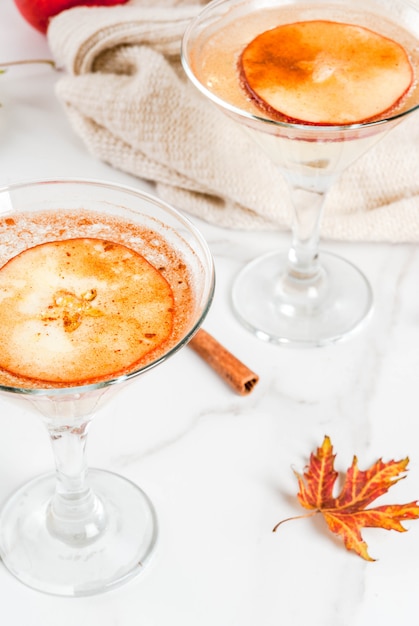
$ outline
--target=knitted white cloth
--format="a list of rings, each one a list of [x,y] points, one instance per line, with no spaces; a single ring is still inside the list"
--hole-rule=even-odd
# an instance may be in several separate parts
[[[206,0],[131,0],[128,4],[111,7],[78,7],[62,12],[50,22],[48,38],[53,57],[67,72],[57,83],[57,94],[64,106],[72,126],[92,154],[116,168],[156,183],[156,193],[181,210],[222,226],[243,229],[288,228],[292,220],[285,184],[276,168],[238,126],[201,96],[185,77],[179,58],[180,42],[188,21],[201,9]],[[402,242],[419,240],[419,117],[413,114],[345,172],[327,197],[322,227],[322,237],[345,240]]]

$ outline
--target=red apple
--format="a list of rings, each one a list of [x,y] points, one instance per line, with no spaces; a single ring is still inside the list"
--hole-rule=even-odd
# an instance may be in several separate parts
[[[17,7],[22,16],[35,28],[41,32],[46,33],[49,19],[64,10],[77,6],[111,6],[125,3],[129,0],[14,0]]]

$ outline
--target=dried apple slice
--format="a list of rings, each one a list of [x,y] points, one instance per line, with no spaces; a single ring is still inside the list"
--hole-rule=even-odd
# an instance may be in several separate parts
[[[369,29],[355,25],[321,20],[314,20],[282,25],[261,34],[251,41],[243,51],[239,62],[243,86],[262,107],[291,121],[320,125],[334,125],[359,123],[381,115],[396,105],[409,89],[413,81],[413,70],[405,50],[400,44]]]
[[[172,331],[174,310],[172,289],[161,273],[138,253],[120,244],[93,238],[78,238],[69,240],[49,242],[27,249],[7,262],[0,270],[0,366],[14,374],[35,380],[56,383],[81,384],[114,376],[132,367],[168,339]]]

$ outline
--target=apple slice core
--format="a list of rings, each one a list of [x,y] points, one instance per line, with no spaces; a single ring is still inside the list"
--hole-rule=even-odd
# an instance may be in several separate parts
[[[273,114],[278,114],[286,121],[320,125],[340,125],[361,123],[379,116],[393,108],[407,92],[412,84],[414,75],[412,67],[406,52],[400,44],[369,29],[355,25],[323,20],[314,20],[281,25],[262,33],[250,42],[242,52],[239,63],[242,85],[262,108]]]
[[[49,242],[27,249],[11,259],[0,270],[0,366],[11,373],[33,380],[53,383],[84,384],[113,377],[132,368],[169,338],[172,331],[174,310],[172,289],[163,275],[142,256],[124,245],[93,238],[78,238]]]

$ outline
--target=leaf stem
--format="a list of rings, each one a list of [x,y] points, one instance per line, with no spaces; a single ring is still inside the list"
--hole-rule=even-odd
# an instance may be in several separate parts
[[[53,69],[56,69],[56,65],[54,61],[51,59],[31,59],[29,60],[24,60],[12,61],[4,63],[0,63],[0,68],[19,65],[32,64],[46,64],[50,65]]]
[[[300,519],[308,518],[313,516],[321,512],[317,509],[308,513],[297,516],[290,517],[282,520],[276,524],[272,531],[272,532],[276,532],[279,526],[286,522],[295,520]]]

